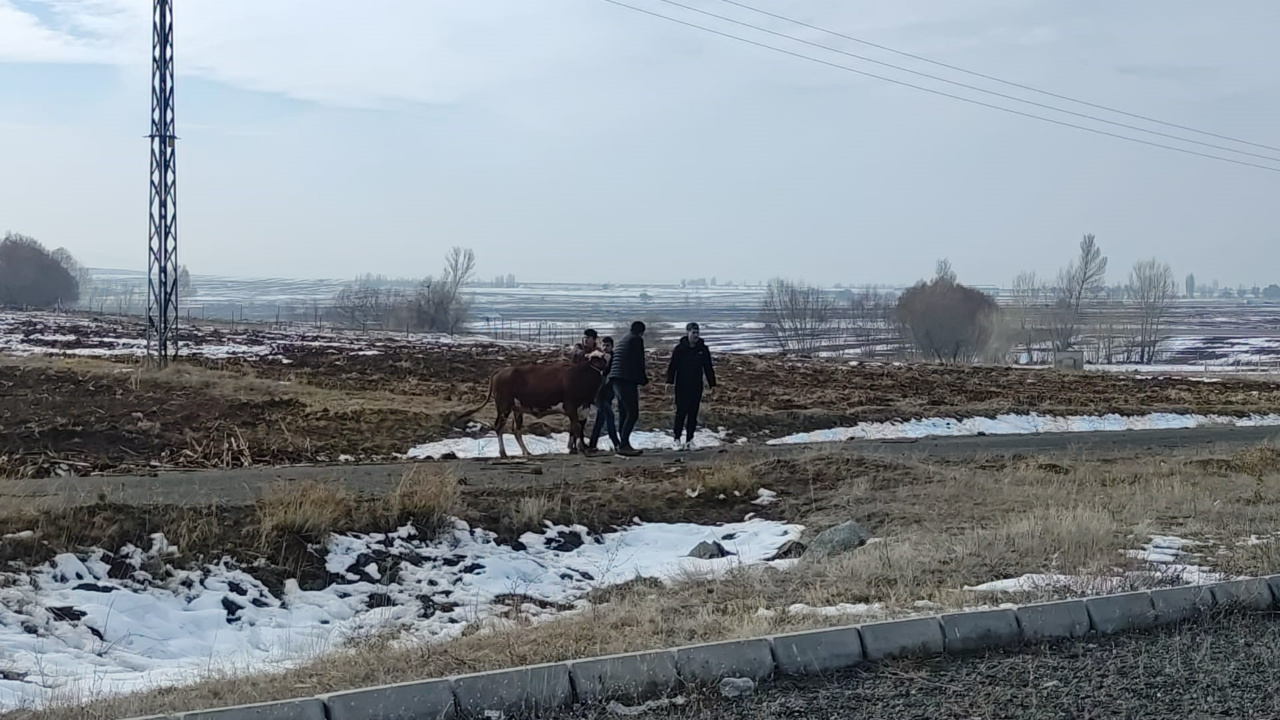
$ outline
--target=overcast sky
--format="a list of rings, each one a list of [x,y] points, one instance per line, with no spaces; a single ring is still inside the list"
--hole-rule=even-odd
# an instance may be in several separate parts
[[[510,273],[525,281],[667,281],[699,276],[755,281],[778,275],[818,282],[908,282],[931,273],[935,258],[949,255],[962,281],[1007,284],[1020,269],[1050,274],[1070,257],[1082,233],[1094,232],[1111,262],[1111,279],[1120,280],[1135,259],[1156,255],[1184,274],[1231,284],[1280,282],[1280,175],[1096,136],[926,94],[747,45],[591,0],[176,0],[177,105],[181,259],[197,274],[345,278],[365,271],[410,277],[435,272],[450,245],[474,247],[482,276]],[[1272,0],[1192,1],[860,0],[743,0],[803,21],[966,68],[1168,121],[1279,147],[1280,5]],[[16,230],[72,251],[90,266],[145,269],[149,116],[150,0],[0,0],[0,230]],[[681,1],[926,72],[948,72],[743,11],[716,0]],[[657,0],[628,2],[779,45],[785,42],[688,13]],[[791,42],[790,49],[908,80],[908,76]]]

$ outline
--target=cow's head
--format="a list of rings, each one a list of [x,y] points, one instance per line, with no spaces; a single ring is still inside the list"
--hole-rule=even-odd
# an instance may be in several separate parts
[[[596,350],[587,354],[587,363],[596,370],[603,373],[608,363],[608,356],[603,352]]]

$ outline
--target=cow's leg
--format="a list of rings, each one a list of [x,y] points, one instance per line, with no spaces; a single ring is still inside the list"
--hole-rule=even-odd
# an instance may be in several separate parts
[[[510,409],[505,410],[499,409],[494,425],[497,436],[500,458],[508,458],[505,448],[503,436]]]
[[[514,408],[513,429],[513,433],[520,448],[525,456],[531,455],[524,442],[522,434],[523,422],[523,410],[518,406]]]
[[[577,408],[566,408],[566,414],[569,419],[569,431],[568,450],[569,454],[578,454],[579,447],[582,443],[582,431],[583,423],[581,415],[581,409]]]

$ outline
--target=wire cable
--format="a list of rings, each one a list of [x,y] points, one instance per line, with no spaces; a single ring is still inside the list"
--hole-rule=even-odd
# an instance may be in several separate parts
[[[1026,85],[939,61],[811,24],[758,8],[736,0],[719,0],[722,2],[790,23],[884,51],[983,79],[1081,105],[1161,125],[1254,147],[1280,152],[1280,147],[1258,143],[1157,119],[1149,116],[1130,112]]]
[[[620,0],[600,0],[620,7],[761,48],[770,50],[801,59],[909,88],[952,99],[1057,125],[1153,147],[1224,162],[1280,173],[1280,168],[1216,155],[1127,136],[1018,110],[872,73],[771,45],[625,3]]]
[[[1047,110],[1169,139],[1193,144],[1213,149],[1257,158],[1280,163],[1280,158],[1201,141],[1070,110],[961,82],[904,67],[808,40],[705,10],[673,0],[658,0],[667,4],[727,22],[782,38],[917,76]]]

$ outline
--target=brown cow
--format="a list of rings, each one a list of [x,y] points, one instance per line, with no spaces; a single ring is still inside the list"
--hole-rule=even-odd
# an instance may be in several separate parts
[[[493,427],[497,433],[500,457],[507,458],[503,436],[508,417],[514,413],[513,433],[520,448],[525,455],[530,455],[522,437],[523,417],[524,411],[540,418],[560,409],[568,416],[570,424],[569,441],[569,453],[576,454],[583,445],[584,423],[583,410],[593,405],[603,380],[603,372],[607,364],[607,358],[600,350],[589,353],[586,362],[575,363],[529,364],[504,368],[496,372],[491,378],[488,395],[480,405],[462,414],[459,419],[470,417],[482,409],[493,398],[497,416]]]

